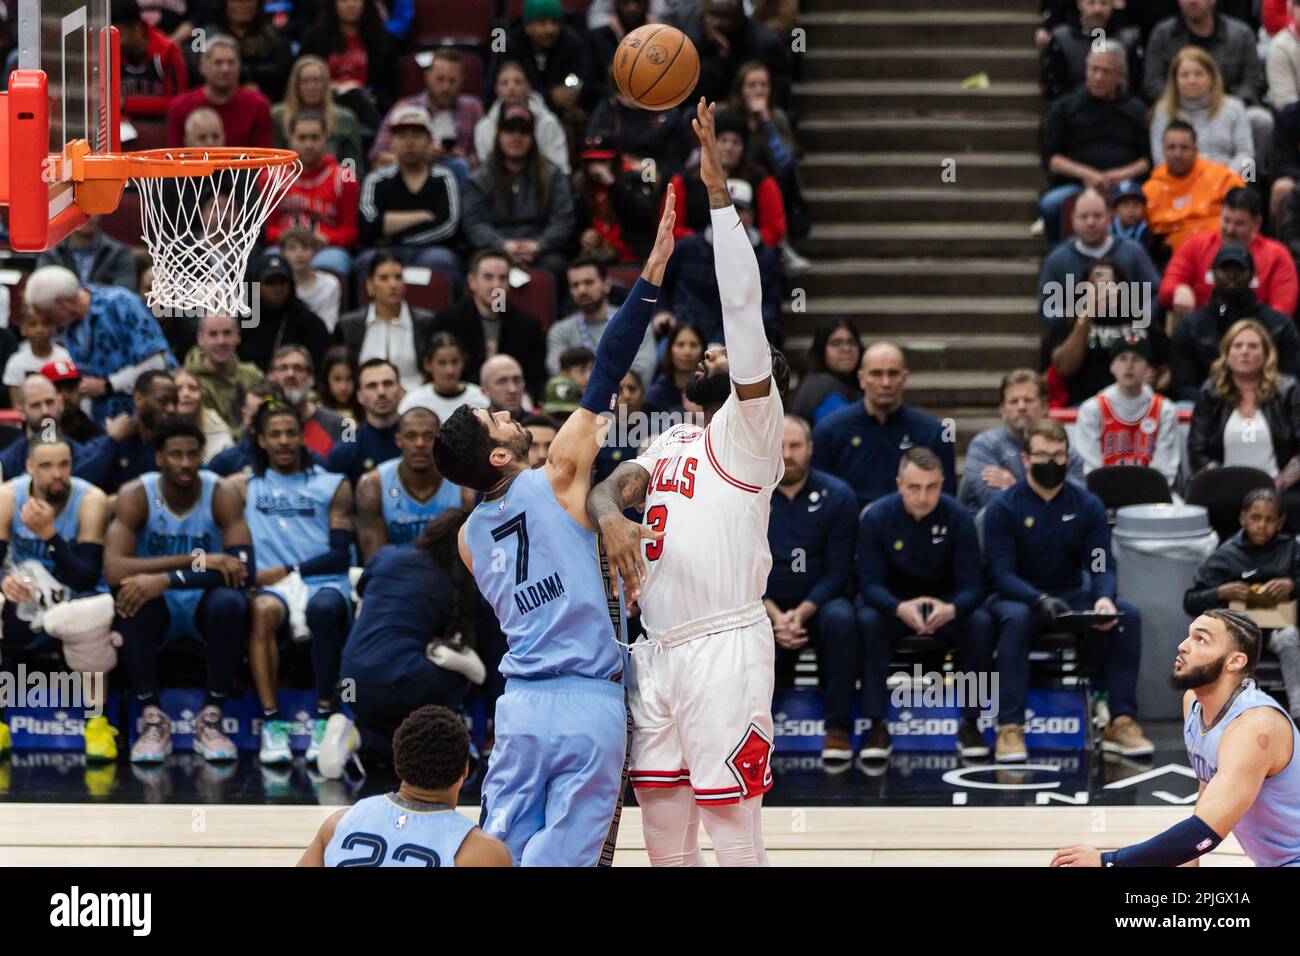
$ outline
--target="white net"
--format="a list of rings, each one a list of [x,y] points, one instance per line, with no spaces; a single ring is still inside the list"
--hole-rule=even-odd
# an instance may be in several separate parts
[[[141,198],[142,238],[153,259],[153,284],[146,301],[152,311],[201,316],[205,314],[246,315],[251,311],[244,279],[249,257],[267,219],[297,179],[303,166],[295,159],[289,162],[220,167],[208,175],[132,178]],[[181,160],[206,158],[202,151],[157,151],[154,157]],[[250,158],[230,150],[222,150],[222,160]]]

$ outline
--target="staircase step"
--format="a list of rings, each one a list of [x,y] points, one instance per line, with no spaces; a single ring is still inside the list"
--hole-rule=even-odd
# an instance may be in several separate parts
[[[1036,366],[1038,359],[1038,340],[1031,335],[994,334],[982,332],[909,335],[903,344],[909,367],[914,371],[993,369],[1009,369],[1022,366]],[[812,334],[788,335],[782,347],[788,356],[802,359],[811,347]],[[801,363],[798,368],[807,367]]]
[[[884,79],[961,80],[980,72],[988,73],[994,87],[1005,81],[1038,82],[1038,54],[1031,44],[1022,48],[965,46],[951,47],[918,46],[885,48],[871,47],[846,47],[817,49],[808,53],[803,62],[803,78],[809,81],[854,78],[868,80]]]
[[[1005,371],[971,370],[966,371],[940,370],[936,371],[916,371],[909,375],[906,392],[908,402],[927,411],[945,404],[982,405],[989,408],[997,407],[999,399],[999,387]]]
[[[1016,334],[1034,337],[1040,334],[1035,295],[1005,296],[982,296],[925,294],[917,295],[806,295],[798,312],[787,298],[781,325],[788,335],[813,334],[818,326],[832,318],[849,319],[868,339],[883,336],[898,338],[904,345],[912,336],[929,334],[942,335],[958,328],[975,329],[988,334]]]
[[[854,223],[907,220],[919,222],[970,221],[1000,220],[1010,222],[1022,221],[1027,229],[1038,216],[1038,191],[1031,189],[964,189],[959,183],[944,187],[901,189],[887,188],[808,188],[804,192],[812,221],[817,223],[846,222]]]
[[[812,154],[820,150],[855,150],[865,153],[877,151],[932,150],[959,157],[963,154],[989,150],[1038,152],[1039,120],[1035,114],[990,116],[978,118],[961,114],[926,116],[867,116],[851,118],[804,118],[799,125],[799,143]]]
[[[1044,248],[1042,239],[1031,235],[1027,224],[999,222],[880,222],[876,223],[827,223],[814,225],[809,236],[795,243],[800,252],[812,259],[857,256],[888,258],[924,257],[938,253],[954,256],[989,256],[1028,257],[1041,256]]]
[[[808,49],[831,47],[861,46],[863,39],[869,38],[873,45],[885,48],[898,46],[921,45],[940,47],[965,46],[995,46],[1023,48],[1032,43],[1033,30],[1041,19],[1031,11],[1011,12],[984,9],[970,10],[925,9],[921,10],[862,10],[809,13],[800,15],[800,26],[806,30]]]
[[[1037,190],[1044,186],[1044,178],[1036,154],[1023,152],[974,152],[955,155],[936,152],[883,151],[864,154],[857,152],[819,152],[807,155],[801,162],[803,181],[809,187],[897,186],[902,187],[970,186],[980,188],[1025,188]]]
[[[873,80],[839,79],[796,83],[793,88],[794,99],[801,116],[822,117],[841,115],[860,116],[866,103],[874,110],[902,110],[928,113],[951,110],[988,111],[1030,111],[1042,108],[1043,102],[1036,82],[997,82],[987,89],[963,89],[958,80]]]

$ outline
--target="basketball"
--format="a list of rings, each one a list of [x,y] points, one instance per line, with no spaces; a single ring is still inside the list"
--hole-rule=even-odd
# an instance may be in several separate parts
[[[659,111],[673,108],[689,96],[699,80],[700,68],[698,53],[689,38],[677,28],[661,24],[648,24],[634,30],[623,39],[616,51],[611,69],[615,84],[622,93],[643,109]]]

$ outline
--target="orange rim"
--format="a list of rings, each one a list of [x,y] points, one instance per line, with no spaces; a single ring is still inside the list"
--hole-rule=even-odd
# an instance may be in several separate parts
[[[70,155],[71,179],[78,182],[112,180],[123,182],[129,179],[158,178],[180,178],[211,175],[222,169],[253,169],[286,166],[298,161],[298,154],[292,150],[261,148],[223,147],[206,149],[155,149],[116,154],[94,154],[77,151]]]

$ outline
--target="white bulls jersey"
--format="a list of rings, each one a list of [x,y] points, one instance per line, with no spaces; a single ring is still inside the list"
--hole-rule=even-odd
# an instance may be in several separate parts
[[[644,524],[665,534],[661,540],[643,542],[647,570],[639,602],[647,632],[652,639],[675,633],[698,621],[710,633],[706,620],[761,601],[772,562],[767,535],[771,494],[784,472],[781,451],[784,410],[775,382],[766,397],[741,402],[734,391],[706,428],[691,424],[677,425],[660,436],[636,462],[651,475],[645,498]]]

